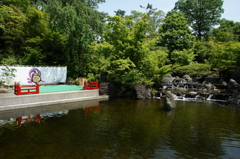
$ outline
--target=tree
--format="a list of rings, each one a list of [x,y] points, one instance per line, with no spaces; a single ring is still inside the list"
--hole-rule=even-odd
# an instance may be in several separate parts
[[[149,26],[146,31],[146,34],[150,39],[155,38],[159,36],[158,33],[159,26],[164,23],[163,22],[165,17],[165,13],[161,10],[154,9],[153,10],[152,5],[148,4],[146,8],[141,6],[140,7],[144,9],[146,9],[146,13],[142,12],[134,11],[136,10],[131,11],[131,15],[126,16],[125,18],[129,19],[135,22],[136,22],[142,19],[143,18],[147,18],[149,23]]]
[[[216,41],[222,42],[235,41],[240,41],[240,23],[238,22],[230,21],[232,20],[221,19],[220,22],[220,26],[218,28],[214,28],[210,36],[214,37]]]
[[[145,33],[149,26],[147,15],[144,15],[144,17],[136,22],[129,19],[125,18],[119,16],[109,17],[109,21],[106,24],[106,30],[102,36],[105,42],[97,43],[95,41],[89,49],[91,56],[92,61],[89,65],[93,66],[90,68],[98,68],[103,69],[96,72],[91,72],[97,74],[98,76],[100,72],[108,72],[108,80],[119,84],[123,90],[133,88],[134,85],[138,83],[144,83],[148,85],[153,85],[154,81],[160,79],[162,75],[169,71],[168,67],[163,68],[167,60],[167,53],[159,51],[153,51],[149,49],[156,44],[157,40],[155,39],[149,40]],[[93,71],[97,69],[92,69]]]
[[[210,55],[208,59],[209,64],[211,64],[213,68],[215,68],[219,70],[220,71],[228,70],[230,72],[240,67],[240,43],[238,42],[230,42],[224,43],[218,42],[218,43],[210,41],[209,43],[210,49]]]
[[[119,16],[124,17],[126,12],[126,11],[119,9],[116,11],[114,11],[118,17]]]
[[[0,55],[0,62],[5,58],[12,57],[10,58],[15,57],[15,59],[19,59],[22,56],[23,48],[22,48],[24,40],[25,33],[24,32],[24,24],[26,20],[26,17],[21,10],[19,10],[16,6],[12,5],[8,6],[4,5],[1,5],[0,8],[1,15],[0,19],[1,23],[0,28],[1,35],[0,40],[1,38],[1,42],[0,46],[4,53]]]
[[[178,0],[175,4],[174,11],[179,11],[184,14],[187,20],[189,25],[193,30],[198,39],[200,39],[206,35],[211,29],[213,26],[218,24],[222,13],[225,11],[222,7],[223,3],[223,0]]]
[[[160,36],[160,45],[164,46],[168,46],[167,47],[169,51],[170,57],[171,60],[173,58],[171,54],[174,50],[180,51],[191,49],[193,48],[194,40],[195,42],[195,38],[192,34],[191,36],[191,31],[188,26],[187,22],[183,14],[179,13],[175,13],[165,17],[167,18],[163,21],[166,22],[162,25],[161,25],[159,30]]]
[[[209,58],[210,51],[209,46],[207,41],[197,40],[194,45],[194,51],[195,57],[195,61],[199,63],[205,63],[205,60]]]
[[[171,60],[180,65],[188,65],[192,63],[195,57],[195,56],[192,50],[186,50],[184,49],[183,51],[179,51],[175,50],[172,52],[172,58]]]
[[[3,53],[0,57],[0,63],[11,65],[16,64],[39,65],[62,65],[66,63],[64,56],[63,50],[65,42],[65,35],[58,32],[54,32],[48,28],[48,15],[45,11],[41,10],[35,5],[30,3],[30,0],[17,1],[11,0],[6,0],[4,4],[0,8],[1,16],[0,35],[1,33],[0,42],[0,48]]]
[[[88,54],[87,53],[88,44],[89,45],[98,38],[102,29],[103,24],[101,21],[102,18],[100,13],[96,10],[97,4],[105,0],[74,0],[70,1],[66,0],[48,0],[48,3],[45,5],[43,5],[43,9],[49,14],[49,25],[52,30],[60,33],[66,35],[66,42],[64,50],[66,52],[66,56],[69,74],[70,76],[75,77],[82,76],[86,76]]]

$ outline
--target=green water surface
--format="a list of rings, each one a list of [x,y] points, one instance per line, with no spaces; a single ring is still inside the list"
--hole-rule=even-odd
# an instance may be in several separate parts
[[[146,100],[116,99],[104,101],[86,108],[80,106],[66,111],[67,105],[63,107],[64,111],[52,112],[49,105],[49,112],[41,113],[41,123],[33,122],[25,123],[20,126],[13,122],[0,125],[0,158],[36,159],[49,158],[64,159],[68,158],[85,159],[129,159],[168,158],[201,158],[205,159],[212,158],[227,158],[236,159],[240,158],[240,110],[229,107],[208,103],[200,103],[178,101],[176,109],[173,111],[167,112],[162,109],[163,105],[163,100],[152,99]]]

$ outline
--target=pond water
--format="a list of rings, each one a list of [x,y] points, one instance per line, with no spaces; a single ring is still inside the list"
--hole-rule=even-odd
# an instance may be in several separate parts
[[[0,158],[36,159],[49,158],[64,159],[68,158],[85,159],[130,159],[141,158],[139,159],[158,158],[227,158],[235,159],[240,158],[240,110],[207,102],[203,103],[199,102],[191,102],[177,101],[175,110],[166,113],[163,109],[163,100],[152,99],[144,100],[118,99],[113,99],[105,101],[97,101],[73,103],[39,108],[14,112],[0,112]]]

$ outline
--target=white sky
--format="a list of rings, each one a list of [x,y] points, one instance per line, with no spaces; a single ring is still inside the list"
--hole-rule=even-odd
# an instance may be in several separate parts
[[[105,0],[106,2],[107,3],[99,4],[99,11],[107,12],[110,16],[114,16],[115,15],[114,11],[116,11],[119,9],[127,11],[126,14],[127,16],[133,10],[142,11],[140,12],[145,12],[145,10],[141,8],[140,7],[141,4],[144,7],[146,7],[148,3],[152,4],[154,9],[155,8],[156,8],[165,12],[166,13],[172,9],[174,8],[175,4],[178,0]],[[240,22],[240,0],[224,0],[223,7],[225,11],[224,10],[224,14],[222,14],[222,18],[224,18],[228,20],[232,20],[236,22]]]

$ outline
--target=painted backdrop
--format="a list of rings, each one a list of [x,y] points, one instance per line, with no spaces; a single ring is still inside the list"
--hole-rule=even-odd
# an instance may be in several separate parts
[[[36,84],[34,83],[45,84],[66,83],[67,72],[67,68],[66,66],[62,67],[34,67],[18,66],[9,66],[10,68],[14,68],[18,71],[16,72],[15,73],[16,77],[12,80],[11,79],[10,85],[14,84],[14,82],[20,82],[21,85]],[[0,66],[0,75],[2,71],[1,68],[5,68],[5,66]]]

